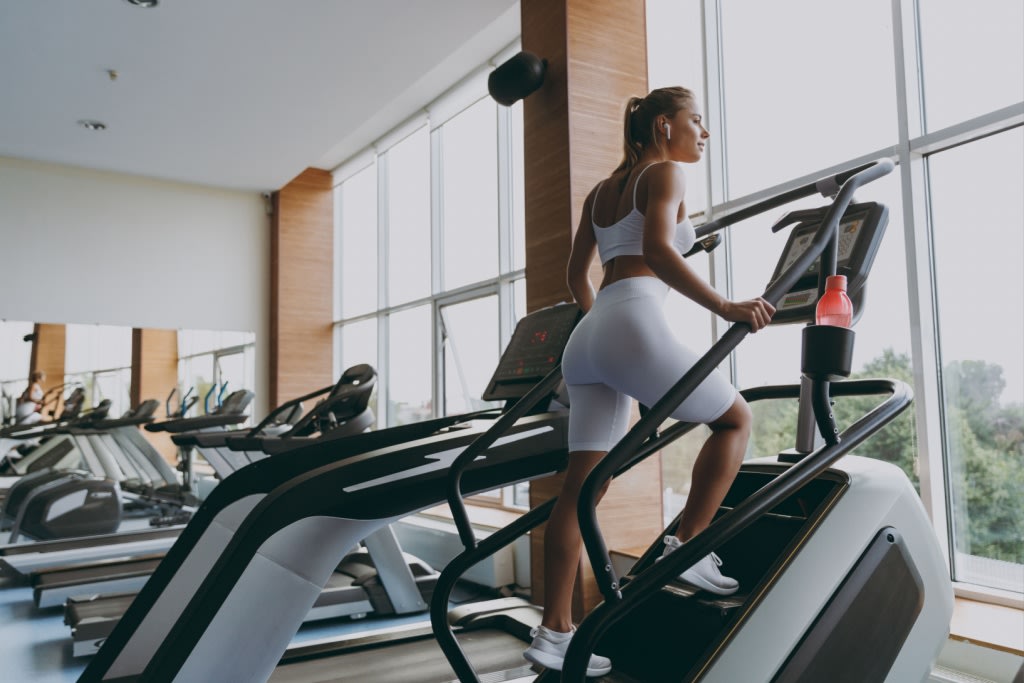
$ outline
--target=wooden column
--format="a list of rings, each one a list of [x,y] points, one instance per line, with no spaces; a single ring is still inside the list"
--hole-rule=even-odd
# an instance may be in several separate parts
[[[641,0],[521,0],[522,48],[549,61],[544,86],[524,100],[524,136],[527,308],[532,311],[570,298],[564,273],[571,242],[585,198],[594,185],[618,164],[622,155],[622,117],[628,97],[647,93],[645,2]],[[639,539],[654,540],[662,529],[660,459],[653,457],[614,483],[598,508],[600,524],[610,548],[636,546]],[[601,600],[588,563],[584,558],[580,566],[574,598],[574,619],[578,619]],[[531,535],[532,593],[535,603],[543,600],[543,527]],[[558,494],[561,476],[531,483],[531,505],[536,505]],[[600,276],[599,264],[591,274],[596,283]]]
[[[270,371],[268,405],[271,409],[283,402],[333,383],[333,182],[330,172],[317,169],[307,169],[274,195],[271,246],[271,274]]]
[[[65,374],[66,336],[66,326],[62,324],[51,324],[35,323],[33,331],[33,340],[30,358],[30,367],[29,372],[42,371],[47,375],[43,386],[44,392],[63,383]],[[49,420],[58,416],[63,407],[63,401],[57,401],[55,409],[56,415],[49,415],[49,407],[55,405],[51,402],[44,410],[43,420]]]
[[[130,402],[133,408],[148,399],[156,399],[162,403],[157,413],[157,419],[164,417],[163,412],[164,401],[173,388],[178,385],[178,351],[176,330],[133,328],[132,333],[132,369],[130,391]],[[169,434],[148,432],[143,429],[142,434],[172,466],[177,462],[177,448],[172,442]]]

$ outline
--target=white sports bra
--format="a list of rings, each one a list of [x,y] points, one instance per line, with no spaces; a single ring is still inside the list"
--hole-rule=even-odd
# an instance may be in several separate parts
[[[642,240],[645,217],[636,207],[636,188],[643,173],[654,164],[650,164],[640,171],[634,184],[633,195],[633,208],[630,213],[610,226],[603,227],[596,224],[592,208],[591,221],[602,265],[615,257],[623,255],[643,255]],[[688,217],[677,224],[673,244],[680,253],[686,253],[695,243],[695,231]],[[594,205],[602,184],[603,180],[594,193]]]

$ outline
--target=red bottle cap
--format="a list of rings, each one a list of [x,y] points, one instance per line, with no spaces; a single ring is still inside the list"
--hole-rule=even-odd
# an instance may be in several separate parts
[[[826,289],[838,289],[846,291],[847,287],[847,277],[844,275],[833,275],[826,278]]]

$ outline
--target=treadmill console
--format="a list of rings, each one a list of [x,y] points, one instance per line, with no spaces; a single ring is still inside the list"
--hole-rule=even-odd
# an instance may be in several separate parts
[[[570,334],[581,316],[581,311],[576,304],[559,304],[533,312],[520,320],[482,397],[486,401],[510,400],[520,398],[549,373],[561,360],[562,354]]]
[[[838,241],[837,274],[846,276],[848,293],[854,304],[855,317],[860,315],[864,297],[864,285],[884,233],[888,218],[888,210],[884,205],[872,202],[850,205],[838,224]],[[818,296],[818,286],[820,263],[820,258],[813,263],[792,288],[780,301],[772,323],[777,324],[800,322],[813,322]],[[825,216],[827,207],[823,207],[819,212],[803,212],[803,217],[792,230],[772,276],[772,281],[776,280],[806,251]]]

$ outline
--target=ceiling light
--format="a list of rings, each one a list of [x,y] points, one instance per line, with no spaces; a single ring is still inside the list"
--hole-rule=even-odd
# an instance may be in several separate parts
[[[129,4],[140,7],[145,8],[153,8],[157,6],[159,0],[126,0]]]
[[[96,131],[102,131],[107,128],[106,124],[102,122],[94,120],[83,120],[78,120],[77,124],[89,130]]]

